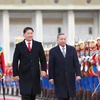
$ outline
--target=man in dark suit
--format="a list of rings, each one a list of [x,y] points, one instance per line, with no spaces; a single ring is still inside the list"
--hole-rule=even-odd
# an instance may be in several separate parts
[[[41,93],[40,80],[40,70],[39,61],[41,64],[41,73],[42,77],[45,77],[46,75],[46,60],[43,48],[41,43],[34,40],[33,41],[33,36],[34,30],[30,27],[26,27],[23,31],[25,40],[17,44],[16,45],[16,46],[13,59],[13,75],[15,80],[18,81],[19,81],[20,88],[20,92],[22,96],[22,100],[35,100],[35,98],[36,94],[40,94]]]
[[[66,36],[63,32],[62,34],[58,34],[57,38],[58,46],[55,47],[50,50],[49,59],[49,81],[50,83],[55,85],[55,89],[56,95],[58,99],[59,100],[69,100],[71,97],[71,100],[75,97],[76,92],[75,85],[75,75],[77,80],[80,80],[81,79],[80,75],[81,77],[80,67],[77,55],[75,48],[71,46],[66,44]]]

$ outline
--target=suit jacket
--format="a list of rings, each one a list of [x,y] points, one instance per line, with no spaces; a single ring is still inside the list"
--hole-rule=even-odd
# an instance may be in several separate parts
[[[40,69],[39,60],[41,64],[41,69],[44,71],[46,71],[46,60],[42,45],[41,43],[36,41],[32,40],[32,48],[31,52],[29,52],[27,47],[25,43],[25,40],[21,42],[17,44],[16,45],[16,46],[13,59],[13,76],[19,76],[20,80],[19,81],[20,89],[20,93],[23,94],[39,94],[41,92],[40,85]]]
[[[68,97],[68,93],[70,97],[74,97],[75,95],[75,90],[76,92],[75,85],[75,73],[77,76],[81,76],[80,67],[76,51],[74,47],[67,45],[66,46],[66,54],[65,59],[59,47],[59,45],[55,47],[50,50],[49,61],[49,79],[54,79],[54,80],[55,89],[57,97],[67,98]]]

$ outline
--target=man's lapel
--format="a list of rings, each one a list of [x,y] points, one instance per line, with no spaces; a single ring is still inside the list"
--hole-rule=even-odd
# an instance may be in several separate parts
[[[32,47],[31,51],[33,54],[35,46],[35,42],[36,41],[32,40]]]
[[[58,54],[62,57],[64,58],[62,51],[60,49],[59,44],[57,47]]]
[[[25,39],[23,42],[23,49],[27,54],[29,52],[27,46],[25,42]]]
[[[69,54],[69,47],[66,43],[66,54],[65,58],[68,58]],[[64,57],[61,50],[60,49],[59,44],[57,47],[58,51],[58,53],[60,56],[64,58]]]
[[[69,54],[69,47],[66,43],[66,54],[65,58],[68,58]]]

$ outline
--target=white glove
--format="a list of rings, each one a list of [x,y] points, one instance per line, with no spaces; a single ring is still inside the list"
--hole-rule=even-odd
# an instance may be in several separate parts
[[[88,61],[91,62],[92,58],[92,57],[89,56]]]
[[[85,66],[85,72],[87,72],[88,68],[88,66]]]
[[[54,80],[52,79],[51,79],[48,81],[52,84],[54,84]]]
[[[94,62],[94,60],[90,60],[90,63],[93,64]]]
[[[76,80],[78,81],[82,78],[80,76],[76,76]]]
[[[100,66],[97,66],[97,70],[100,71]]]
[[[81,72],[83,70],[83,66],[81,66]]]
[[[80,58],[84,61],[85,60],[85,56],[83,56]]]
[[[81,58],[78,58],[80,65],[82,61]]]
[[[90,57],[88,56],[86,56],[86,60],[89,61]]]

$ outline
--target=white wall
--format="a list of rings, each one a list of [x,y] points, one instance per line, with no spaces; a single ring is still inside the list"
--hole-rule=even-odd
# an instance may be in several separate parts
[[[55,24],[57,23],[53,24],[49,23],[51,24],[47,24],[43,23],[43,42],[46,43],[46,42],[49,43],[56,43],[56,42],[58,31],[59,26],[61,29],[62,27],[62,23],[60,24]],[[47,11],[49,12],[45,11],[47,12],[43,12],[43,18],[63,18],[63,12],[57,11]]]
[[[31,18],[32,16],[32,12],[35,12],[33,11],[12,11],[8,12],[10,13],[10,18]]]
[[[63,17],[62,13],[63,15],[63,12],[58,11],[60,12],[54,11],[47,11],[49,12],[45,11],[47,12],[43,12],[43,18],[62,18]]]
[[[75,29],[76,29],[75,32],[75,41],[77,41],[81,40],[85,41],[93,37],[94,34],[92,35],[89,34],[89,27],[93,27],[93,25],[89,24],[84,25],[86,24],[82,25],[83,24],[76,24]]]
[[[19,23],[21,24],[15,23],[10,23],[10,43],[11,41],[10,46],[10,60],[12,60],[12,58],[14,50],[14,43],[11,42],[14,42],[16,37],[20,35],[21,36],[23,36],[23,29],[27,26],[33,27],[34,31],[35,29],[35,16],[34,11],[10,11],[10,18],[33,18],[32,21],[32,23],[25,24]],[[47,24],[43,23],[43,42],[45,42],[52,43],[50,42],[56,43],[56,39],[58,32],[58,27],[60,27],[64,30],[63,28],[66,24],[65,31],[67,30],[67,25],[66,25],[67,21],[67,20],[64,20],[68,18],[67,17],[67,15],[63,13],[67,13],[68,12],[60,11],[44,11],[42,12],[43,14],[43,18],[63,18],[61,19],[65,18],[63,21],[63,23],[60,24]],[[76,24],[75,27],[75,39],[76,41],[80,39],[85,40],[90,38],[91,37],[97,38],[96,37],[98,36],[97,33],[93,33],[93,35],[89,35],[88,32],[88,28],[91,27],[94,29],[95,27],[94,28],[94,23],[92,24]],[[92,11],[88,12],[90,11],[87,12],[83,11],[76,11],[75,14],[75,18],[94,18],[94,12]],[[0,45],[2,45],[2,35],[3,37],[2,33],[3,35],[2,30],[2,14],[0,11],[0,29],[1,27],[0,32]],[[66,15],[66,17],[63,16]],[[66,23],[64,23],[65,21],[66,21]]]
[[[93,15],[94,11],[75,11],[75,18],[93,18]]]
[[[45,42],[52,43],[52,42],[55,43],[56,42],[58,31],[58,27],[61,27],[62,29],[62,25],[60,24],[44,24],[43,27],[43,42],[47,43]]]
[[[98,12],[94,11],[96,12],[92,11],[86,11],[88,12],[84,11],[78,11],[76,12],[75,13],[75,18],[93,18],[93,20],[94,18],[93,23],[89,24],[76,24],[75,27],[75,41],[77,41],[81,40],[85,41],[92,38],[96,39],[98,35],[98,27],[97,27],[99,23],[98,22],[97,20],[99,20],[95,18],[96,16],[94,15]],[[89,33],[89,27],[92,27],[92,31],[93,33],[91,36]]]

